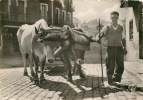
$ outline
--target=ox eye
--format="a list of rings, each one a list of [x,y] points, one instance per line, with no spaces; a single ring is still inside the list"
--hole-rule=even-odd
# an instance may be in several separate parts
[[[64,30],[60,31],[63,32],[64,32]]]
[[[47,32],[44,32],[44,34],[47,34]]]

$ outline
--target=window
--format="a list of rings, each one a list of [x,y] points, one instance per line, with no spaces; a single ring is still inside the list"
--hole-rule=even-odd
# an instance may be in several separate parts
[[[133,20],[130,20],[129,25],[129,40],[132,41],[133,39]]]
[[[16,6],[19,6],[20,2],[24,2],[24,7],[27,7],[27,0],[16,0]]]
[[[49,17],[47,16],[48,14],[47,15],[48,11],[48,4],[42,3],[40,3],[41,16],[41,17],[45,18]]]
[[[0,47],[2,47],[3,40],[2,35],[1,33],[0,35]]]
[[[26,13],[27,7],[27,0],[16,0],[17,9],[17,13],[18,19],[16,20],[21,21],[27,22],[26,21],[26,15],[27,11]]]
[[[59,26],[60,22],[60,9],[58,8],[56,8],[56,24],[58,24]]]
[[[23,0],[19,0],[18,3],[18,10],[17,11],[18,15],[17,13],[18,19],[17,20],[21,22],[25,20],[24,16],[25,18],[24,11],[24,1]]]
[[[64,9],[62,12],[62,18],[63,24],[66,24],[66,11]]]
[[[67,16],[68,20],[68,24],[71,25],[72,17],[70,12],[68,12],[68,18]]]
[[[11,0],[8,0],[8,17],[10,21],[11,18]]]

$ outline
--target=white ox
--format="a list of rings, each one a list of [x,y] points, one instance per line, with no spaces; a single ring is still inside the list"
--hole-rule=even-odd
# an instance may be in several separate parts
[[[28,24],[23,25],[19,28],[17,32],[17,36],[19,44],[19,47],[23,58],[24,64],[24,75],[28,77],[27,66],[30,66],[31,74],[34,79],[34,80],[38,80],[38,75],[37,73],[38,69],[39,68],[35,67],[35,73],[33,69],[33,64],[38,64],[37,65],[38,67],[39,65],[41,69],[41,73],[40,80],[44,79],[44,75],[43,72],[45,63],[52,63],[54,60],[54,58],[52,50],[49,45],[48,42],[41,43],[37,41],[38,37],[39,34],[42,33],[43,30],[48,30],[49,28],[47,22],[43,19],[41,19],[39,20],[32,25],[28,25]],[[37,30],[37,34],[36,32]],[[32,62],[34,61],[34,63]],[[34,60],[33,59],[34,57]]]

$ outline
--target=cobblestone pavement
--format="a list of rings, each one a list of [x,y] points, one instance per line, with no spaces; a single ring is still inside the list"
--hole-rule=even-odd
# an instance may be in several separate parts
[[[87,79],[86,80],[82,80],[77,76],[73,76],[74,80],[74,84],[69,82],[64,78],[62,74],[65,71],[62,71],[64,67],[56,67],[51,69],[50,71],[46,70],[45,76],[47,81],[43,84],[40,87],[33,84],[28,77],[23,76],[23,67],[9,68],[1,68],[0,71],[0,100],[143,100],[143,94],[141,91],[131,92],[123,90],[114,89],[108,88],[101,88],[101,72],[100,65],[98,64],[84,64],[83,67],[84,70],[87,75]],[[125,71],[123,77],[122,83],[129,84],[135,84],[138,86],[143,86],[143,62],[126,62],[125,65]],[[106,76],[105,65],[104,68],[104,81],[107,81]]]

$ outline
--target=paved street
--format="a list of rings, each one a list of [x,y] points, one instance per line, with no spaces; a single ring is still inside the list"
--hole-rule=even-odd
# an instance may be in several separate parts
[[[98,64],[86,64],[82,66],[88,76],[86,80],[80,80],[78,76],[74,76],[74,84],[71,83],[66,80],[63,76],[63,67],[56,67],[51,69],[50,71],[46,70],[45,72],[46,80],[48,81],[41,86],[40,87],[33,84],[28,77],[24,77],[23,74],[23,69],[22,67],[10,68],[1,68],[0,71],[0,100],[64,100],[114,100],[143,100],[143,93],[139,91],[133,92],[126,91],[122,90],[113,89],[105,88],[101,88],[101,72],[100,65]],[[125,71],[123,77],[122,83],[129,84],[135,84],[138,86],[143,86],[143,64],[142,60],[137,62],[126,62],[125,65]],[[105,65],[104,68],[104,81],[107,81],[105,74]]]

